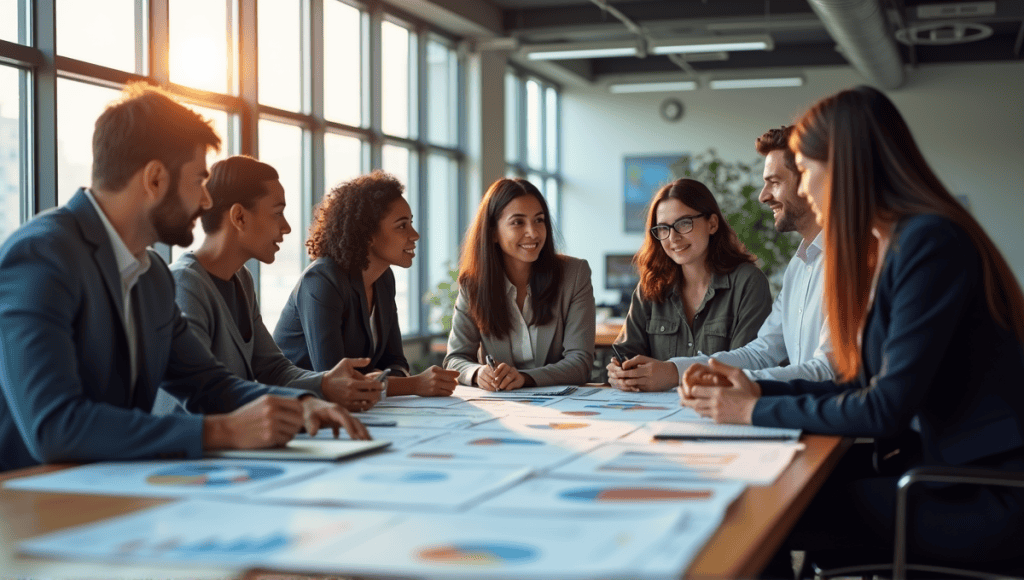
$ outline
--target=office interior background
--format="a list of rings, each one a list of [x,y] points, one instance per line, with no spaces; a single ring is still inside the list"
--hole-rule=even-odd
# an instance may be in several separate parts
[[[597,303],[619,301],[620,292],[605,285],[605,255],[636,252],[644,234],[623,231],[624,156],[697,154],[713,147],[725,160],[757,161],[753,139],[769,128],[789,124],[814,101],[862,82],[884,88],[906,117],[925,156],[947,186],[964,200],[999,246],[1024,285],[1024,60],[1024,0],[964,3],[932,0],[865,0],[845,13],[826,13],[811,0],[395,0],[0,0],[0,241],[35,214],[62,203],[90,179],[92,122],[125,83],[141,79],[164,87],[212,121],[225,143],[216,159],[232,154],[253,155],[277,167],[288,198],[287,217],[293,229],[272,265],[252,264],[266,325],[271,329],[308,259],[303,244],[315,204],[333,184],[380,167],[402,179],[421,237],[412,269],[396,271],[400,322],[414,362],[440,334],[439,312],[422,297],[449,278],[465,230],[488,183],[504,175],[527,177],[547,195],[560,250],[590,261]],[[724,89],[730,81],[751,81],[771,87]],[[182,248],[157,248],[170,262]],[[732,46],[693,48],[711,42]]]

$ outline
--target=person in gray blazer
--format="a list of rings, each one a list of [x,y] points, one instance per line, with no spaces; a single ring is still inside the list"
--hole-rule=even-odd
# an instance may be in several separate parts
[[[191,244],[194,221],[211,203],[205,188],[207,149],[219,147],[220,139],[206,121],[159,90],[140,84],[129,86],[120,100],[107,107],[94,125],[92,187],[80,189],[65,206],[43,213],[14,232],[0,248],[0,444],[0,471],[43,463],[201,457],[205,450],[272,447],[285,444],[303,427],[312,434],[322,426],[345,427],[354,438],[368,438],[367,431],[342,408],[303,391],[257,384],[235,376],[219,363],[190,330],[174,300],[174,281],[160,255],[147,248],[156,241],[183,246]],[[157,416],[150,413],[160,383],[192,413]]]
[[[589,381],[595,346],[595,306],[590,267],[586,261],[556,253],[547,204],[539,190],[525,179],[501,179],[492,184],[484,196],[464,242],[460,264],[459,287],[444,366],[459,372],[459,383],[493,391],[561,384],[581,384]]]
[[[280,244],[291,229],[285,217],[286,196],[277,172],[272,166],[247,156],[233,156],[213,164],[207,186],[213,205],[200,217],[206,236],[199,250],[183,254],[170,268],[176,283],[176,300],[192,330],[203,344],[231,371],[242,378],[310,391],[351,411],[365,411],[379,401],[382,384],[368,379],[353,368],[369,364],[369,359],[344,359],[328,372],[313,372],[296,367],[283,354],[264,325],[256,295],[252,273],[243,265],[250,259],[273,264]],[[174,399],[162,392],[155,408],[161,411],[174,404]]]
[[[319,371],[331,369],[345,357],[366,357],[369,362],[358,370],[376,378],[385,369],[390,370],[387,395],[450,396],[454,390],[456,374],[433,366],[416,376],[409,376],[409,365],[403,352],[401,331],[398,321],[395,278],[391,270],[393,266],[410,268],[419,236],[413,226],[410,206],[403,196],[404,186],[391,175],[376,171],[340,184],[327,194],[317,208],[306,245],[312,260],[289,297],[276,326],[274,338],[287,358],[301,368]]]

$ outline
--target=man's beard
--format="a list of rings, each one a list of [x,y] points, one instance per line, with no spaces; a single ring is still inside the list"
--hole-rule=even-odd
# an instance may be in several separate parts
[[[169,190],[165,197],[152,211],[151,220],[159,241],[169,245],[176,245],[184,247],[191,245],[194,239],[192,231],[193,223],[203,213],[201,208],[190,217],[185,208],[178,188],[179,176],[175,174],[172,177]]]

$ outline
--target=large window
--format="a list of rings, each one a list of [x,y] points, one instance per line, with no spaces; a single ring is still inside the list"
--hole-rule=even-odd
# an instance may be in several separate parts
[[[20,225],[23,208],[22,188],[25,177],[23,173],[23,151],[21,134],[23,130],[22,115],[22,102],[19,88],[24,72],[11,67],[0,66],[0,244]]]
[[[553,225],[557,228],[560,221],[561,191],[559,124],[559,92],[556,86],[537,77],[515,70],[509,70],[506,74],[506,142],[507,176],[526,178],[540,190],[547,200]]]
[[[37,3],[26,0],[0,0],[0,40],[24,44],[30,50],[0,47],[0,203],[0,241],[32,214],[66,202],[78,188],[91,185],[91,139],[95,120],[126,83],[141,80],[161,86],[208,119],[223,141],[221,153],[208,157],[208,164],[232,154],[252,155],[276,167],[286,192],[286,216],[292,227],[273,264],[250,263],[267,326],[273,329],[289,294],[309,261],[304,245],[315,206],[332,186],[379,167],[401,179],[421,237],[412,269],[396,269],[400,323],[406,336],[434,332],[422,294],[448,275],[441,269],[456,260],[460,218],[450,210],[463,202],[463,67],[455,38],[383,3],[354,0],[141,0],[56,0],[55,29],[42,31],[30,21]],[[156,246],[168,261],[190,249]],[[192,250],[202,243],[205,236],[197,223]]]

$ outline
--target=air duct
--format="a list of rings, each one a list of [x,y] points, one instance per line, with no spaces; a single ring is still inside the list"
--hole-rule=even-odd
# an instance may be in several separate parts
[[[902,59],[890,32],[879,0],[807,0],[810,6],[818,16],[849,62],[856,69],[872,84],[884,89],[896,89],[902,85],[904,78]]]

